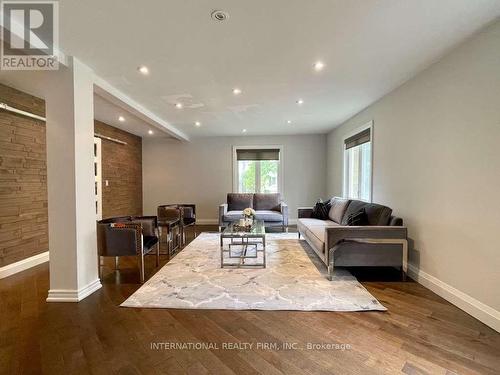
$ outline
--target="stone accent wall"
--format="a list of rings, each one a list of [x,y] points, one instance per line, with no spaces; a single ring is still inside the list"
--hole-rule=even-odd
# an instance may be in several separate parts
[[[102,191],[103,196],[102,209],[102,218],[124,215],[142,215],[143,210],[142,193],[142,138],[95,120],[95,132],[110,137],[126,142],[128,145],[123,145],[103,139],[102,142]],[[109,183],[106,187],[106,179]]]
[[[44,122],[20,115],[0,110],[0,267],[16,262],[48,250],[47,176],[46,167],[46,149],[45,126]],[[24,110],[45,117],[45,101],[4,85],[0,84],[0,101],[18,109]]]

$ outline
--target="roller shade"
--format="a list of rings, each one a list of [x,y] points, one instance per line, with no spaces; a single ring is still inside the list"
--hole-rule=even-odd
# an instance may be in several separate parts
[[[345,149],[350,149],[350,148],[358,146],[371,141],[371,130],[372,129],[368,128],[357,134],[348,138],[344,141],[345,145]]]
[[[236,149],[237,155],[237,161],[245,161],[266,160],[279,160],[280,154],[280,149]]]

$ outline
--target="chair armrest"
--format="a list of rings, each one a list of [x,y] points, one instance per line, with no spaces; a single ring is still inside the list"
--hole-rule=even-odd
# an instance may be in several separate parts
[[[280,211],[283,217],[283,224],[284,226],[288,226],[288,206],[286,203],[282,202],[280,204]]]
[[[313,207],[299,207],[298,210],[298,218],[311,218]]]
[[[328,232],[326,234],[328,250],[329,250],[339,243],[351,239],[407,239],[407,227],[383,226],[337,226],[335,227],[328,227],[324,229]]]
[[[158,238],[158,220],[156,216],[135,216],[131,218],[131,223],[141,224],[142,228],[142,234],[146,236],[157,236]]]
[[[106,227],[106,244],[107,256],[136,255],[141,254],[142,248],[142,224],[138,223],[126,222],[128,223],[113,223]]]
[[[223,224],[223,216],[227,213],[228,209],[228,204],[226,203],[224,204],[219,205],[219,226],[222,226]]]

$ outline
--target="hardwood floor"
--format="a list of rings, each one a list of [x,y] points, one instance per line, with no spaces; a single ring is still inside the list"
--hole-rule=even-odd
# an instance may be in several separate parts
[[[500,367],[500,334],[494,331],[417,283],[394,281],[364,281],[363,285],[390,311],[343,313],[320,312],[240,311],[139,309],[121,308],[117,306],[139,287],[135,259],[122,260],[119,271],[113,271],[114,263],[110,258],[104,270],[103,288],[79,303],[45,303],[48,287],[48,263],[0,281],[0,374],[185,374],[283,374],[498,374]],[[152,343],[205,343],[219,346],[210,350],[170,350],[152,349]],[[324,347],[308,350],[307,343],[344,345],[344,350]],[[224,343],[252,344],[252,349],[222,349]],[[147,260],[147,278],[154,272],[154,256]],[[283,343],[294,344],[296,348],[282,348]]]

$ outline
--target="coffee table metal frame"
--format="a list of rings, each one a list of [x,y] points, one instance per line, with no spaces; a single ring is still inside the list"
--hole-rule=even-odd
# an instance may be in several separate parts
[[[233,224],[230,224],[220,235],[220,244],[221,268],[266,268],[266,251],[265,228],[263,222],[258,222],[253,225],[256,225],[258,230],[255,230],[247,232],[235,230]],[[246,259],[257,259],[259,253],[262,253],[262,262],[255,263],[245,264]],[[224,239],[229,239],[230,243],[225,248]],[[234,252],[233,247],[240,247],[240,251],[238,253]],[[237,261],[232,261],[228,262],[227,259],[237,259]],[[255,250],[248,254],[250,249]]]

